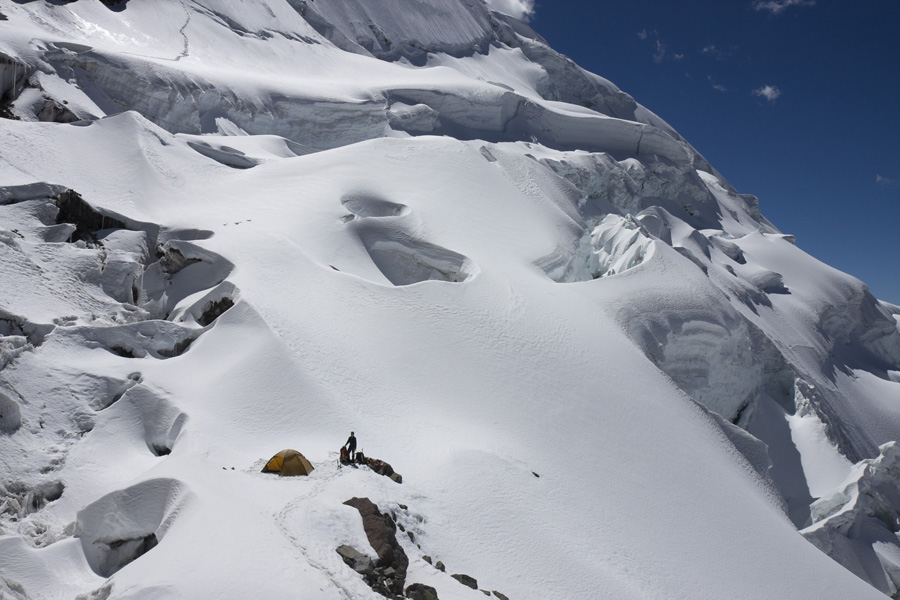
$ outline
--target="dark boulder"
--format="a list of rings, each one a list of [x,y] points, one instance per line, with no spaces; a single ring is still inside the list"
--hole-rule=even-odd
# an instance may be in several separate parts
[[[420,583],[414,583],[407,587],[405,591],[406,597],[412,600],[439,600],[438,598],[437,591],[433,587]]]
[[[454,574],[450,576],[455,579],[462,584],[473,589],[478,589],[477,580],[474,578],[465,574]]]
[[[63,104],[47,96],[43,96],[40,107],[36,109],[35,114],[39,121],[47,122],[68,123],[79,121],[79,117],[70,110]]]
[[[204,306],[202,314],[197,320],[200,325],[206,327],[225,312],[234,306],[234,302],[231,298],[226,296],[218,300],[210,302]]]
[[[393,598],[402,597],[404,581],[396,570],[391,567],[384,568],[378,567],[371,572],[366,574],[365,579],[373,591],[382,595],[388,598]]]
[[[343,545],[336,548],[337,553],[341,556],[345,563],[358,573],[362,574],[366,574],[374,570],[374,565],[371,559],[367,556],[361,553],[351,546],[347,545]]]

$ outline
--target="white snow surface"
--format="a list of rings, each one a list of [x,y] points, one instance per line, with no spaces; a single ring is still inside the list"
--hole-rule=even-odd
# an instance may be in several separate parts
[[[396,536],[410,560],[406,582],[431,585],[442,600],[484,598],[450,576],[463,573],[510,599],[876,599],[900,588],[900,501],[895,440],[900,439],[900,308],[876,301],[863,283],[807,256],[760,214],[756,198],[736,192],[672,127],[606,80],[577,68],[522,21],[529,3],[470,0],[160,0],[80,1],[0,4],[0,223],[0,599],[290,598],[359,600],[381,598],[335,551],[346,544],[376,559],[350,497],[369,497],[402,528]],[[338,467],[337,450],[353,429],[365,454],[391,463],[402,484],[362,467]],[[316,468],[308,477],[284,478],[259,472],[270,455],[297,448]]]

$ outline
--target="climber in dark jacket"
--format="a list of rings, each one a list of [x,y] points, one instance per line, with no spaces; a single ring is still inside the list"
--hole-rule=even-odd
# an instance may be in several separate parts
[[[355,437],[354,432],[351,431],[350,436],[347,441],[343,447],[348,449],[351,461],[355,461],[355,452],[357,445],[357,441]]]

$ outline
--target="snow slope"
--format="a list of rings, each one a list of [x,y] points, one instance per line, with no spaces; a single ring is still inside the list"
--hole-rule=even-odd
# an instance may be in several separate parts
[[[442,600],[484,597],[450,576],[462,573],[510,598],[876,598],[896,594],[900,581],[896,439],[900,439],[900,309],[876,301],[862,283],[811,258],[761,216],[755,197],[739,194],[670,126],[610,83],[554,52],[530,27],[475,0],[339,2],[335,0],[162,0],[155,2],[4,3],[0,55],[0,484],[0,598],[380,598],[335,552],[346,543],[375,558],[350,497],[369,497],[402,527],[397,536],[410,561],[406,582],[433,586]],[[337,449],[352,429],[366,454],[388,461],[403,476],[401,485],[366,468],[337,468]],[[297,448],[317,467],[308,478],[280,478],[259,472],[267,458],[282,448]]]

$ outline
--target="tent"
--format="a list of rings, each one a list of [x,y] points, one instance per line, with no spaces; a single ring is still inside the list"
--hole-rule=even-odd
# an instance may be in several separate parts
[[[314,468],[308,460],[298,451],[291,449],[285,449],[274,455],[266,464],[262,470],[265,473],[277,473],[281,476],[290,476],[309,475]]]

